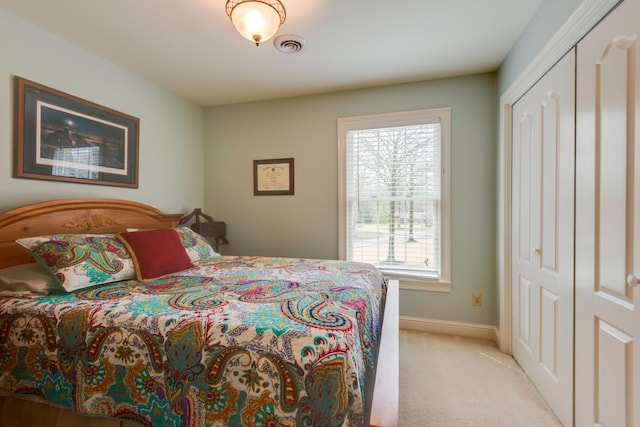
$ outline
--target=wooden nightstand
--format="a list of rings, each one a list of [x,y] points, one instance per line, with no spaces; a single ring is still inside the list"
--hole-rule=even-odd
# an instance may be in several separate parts
[[[184,225],[189,222],[193,218],[195,218],[195,222],[190,225],[190,228],[204,237],[213,240],[214,244],[214,248],[217,253],[219,250],[219,246],[229,244],[228,238],[226,238],[226,223],[222,221],[216,221],[210,216],[203,213],[200,208],[196,208],[194,211],[180,219],[179,224]],[[200,217],[204,218],[207,222],[201,222]]]

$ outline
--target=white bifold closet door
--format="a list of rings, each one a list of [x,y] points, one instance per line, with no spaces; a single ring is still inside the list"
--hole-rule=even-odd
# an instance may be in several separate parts
[[[573,426],[573,331],[574,309],[574,215],[575,126],[575,51],[571,50],[512,107],[512,232],[511,263],[513,355],[565,426]]]
[[[640,277],[640,0],[625,0],[578,44],[576,181],[576,376],[575,387],[576,409],[576,426],[640,427],[640,288],[638,284]]]

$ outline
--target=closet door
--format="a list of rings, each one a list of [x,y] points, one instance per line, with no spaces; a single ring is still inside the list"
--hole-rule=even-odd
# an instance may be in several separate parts
[[[565,426],[573,425],[573,399],[574,241],[575,85],[575,52],[572,50],[513,106],[512,211],[512,268],[513,352],[516,359]]]
[[[640,0],[625,0],[578,44],[577,113],[576,258],[576,426],[640,426],[640,289],[638,285],[640,268]]]

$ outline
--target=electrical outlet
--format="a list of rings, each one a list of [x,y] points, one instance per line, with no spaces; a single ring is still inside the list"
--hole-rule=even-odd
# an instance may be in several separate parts
[[[481,306],[482,304],[482,294],[480,293],[472,293],[472,305],[475,306]]]

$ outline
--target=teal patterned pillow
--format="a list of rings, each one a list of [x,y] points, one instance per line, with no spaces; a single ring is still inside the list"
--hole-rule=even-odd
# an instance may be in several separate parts
[[[48,271],[51,275],[57,279],[66,291],[71,291],[101,284],[136,278],[134,263],[128,251],[114,234],[98,234],[94,235],[74,234],[56,234],[29,238],[17,239],[17,243],[28,250],[34,259]]]
[[[205,238],[188,227],[184,226],[176,228],[176,230],[191,261],[192,262],[207,261],[220,256],[211,246]]]

